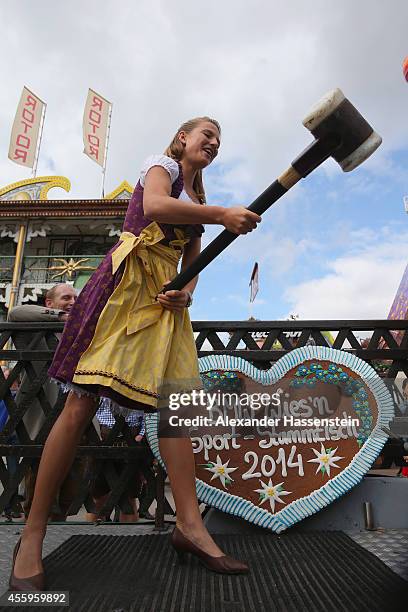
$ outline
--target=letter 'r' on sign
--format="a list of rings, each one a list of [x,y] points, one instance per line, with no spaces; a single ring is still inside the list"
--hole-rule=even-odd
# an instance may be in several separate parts
[[[92,106],[97,108],[101,111],[102,111],[102,107],[104,102],[104,100],[96,95],[93,97],[93,101]]]

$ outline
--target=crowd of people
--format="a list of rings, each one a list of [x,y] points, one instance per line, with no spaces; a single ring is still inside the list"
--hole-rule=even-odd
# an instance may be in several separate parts
[[[132,509],[132,513],[125,513],[120,510],[109,514],[103,513],[103,507],[109,496],[111,489],[104,475],[103,465],[88,457],[76,459],[71,470],[61,485],[49,515],[49,520],[53,522],[62,522],[73,513],[70,508],[79,491],[82,479],[89,479],[91,496],[94,504],[94,511],[86,513],[86,521],[111,521],[113,516],[121,522],[136,522],[141,518],[151,520],[155,518],[150,508],[155,498],[155,479],[157,463],[151,452],[146,439],[144,413],[140,411],[134,411],[123,417],[134,441],[140,449],[125,491],[128,504]],[[65,322],[78,294],[71,284],[59,283],[46,292],[44,305],[22,305],[14,307],[9,314],[9,322]],[[46,416],[33,386],[33,380],[26,372],[11,384],[10,393],[18,409],[24,409],[23,421],[26,433],[31,441],[44,442],[46,435]],[[7,520],[25,519],[29,514],[33,497],[39,461],[35,459],[31,463],[19,488],[19,492],[5,508],[3,514]],[[110,400],[102,400],[92,422],[102,443],[127,444],[122,433],[112,441],[108,439],[116,421]],[[67,396],[58,387],[56,383],[47,376],[41,386],[46,400],[53,412],[54,419],[63,407],[63,401],[56,410],[56,404],[60,394]],[[35,334],[24,331],[14,335],[13,340],[17,349],[27,349]],[[36,342],[36,350],[56,349],[61,333]],[[5,401],[0,399],[0,432],[6,426],[9,416]],[[9,454],[6,458],[9,479],[16,473],[19,459]],[[33,361],[32,366],[36,376],[40,377],[47,363]],[[7,444],[19,444],[19,438],[14,430],[7,439]],[[124,469],[124,461],[116,460],[114,465],[117,475]],[[11,369],[3,365],[2,369],[4,380],[9,377]],[[82,442],[87,444],[87,437],[85,433]]]

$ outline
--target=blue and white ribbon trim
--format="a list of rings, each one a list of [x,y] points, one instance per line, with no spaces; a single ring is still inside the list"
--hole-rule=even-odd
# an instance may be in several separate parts
[[[279,533],[303,519],[315,513],[340,497],[361,481],[381,451],[388,437],[386,433],[382,430],[382,426],[387,426],[394,416],[394,407],[392,398],[386,386],[375,370],[363,360],[347,352],[322,346],[305,346],[291,351],[285,355],[267,371],[260,370],[244,359],[225,355],[213,355],[199,359],[200,374],[212,370],[224,370],[241,372],[253,380],[263,385],[274,385],[291,370],[306,361],[313,360],[328,361],[348,367],[362,379],[372,393],[376,401],[378,413],[377,421],[369,437],[347,467],[309,495],[292,502],[274,514],[226,491],[222,491],[196,478],[197,497],[203,502],[220,510]],[[157,433],[158,427],[158,414],[147,414],[146,419],[146,432],[149,443],[155,456],[164,468],[160,453]]]

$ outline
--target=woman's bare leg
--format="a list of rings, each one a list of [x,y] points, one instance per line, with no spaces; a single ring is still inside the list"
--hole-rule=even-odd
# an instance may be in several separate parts
[[[77,447],[84,432],[96,411],[97,403],[94,399],[86,396],[79,397],[71,392],[68,396],[65,406],[49,434],[41,457],[31,509],[23,531],[21,545],[16,559],[14,575],[18,578],[23,578],[35,575],[43,571],[42,564],[42,543],[45,535],[50,509],[59,487],[67,475],[75,457]]]
[[[211,556],[220,556],[224,554],[215,543],[202,522],[196,493],[195,480],[195,462],[190,438],[160,438],[159,443],[161,456],[165,462],[176,507],[177,517],[177,525],[184,535]]]

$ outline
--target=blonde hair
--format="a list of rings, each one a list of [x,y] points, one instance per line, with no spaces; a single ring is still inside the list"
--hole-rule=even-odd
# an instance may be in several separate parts
[[[164,153],[167,156],[177,161],[181,160],[184,148],[179,139],[179,135],[182,131],[189,133],[203,122],[211,122],[218,130],[221,134],[221,129],[219,123],[214,119],[205,116],[193,118],[187,121],[182,124],[177,131],[170,144],[166,149]],[[193,182],[193,188],[197,197],[201,203],[205,203],[205,192],[202,175],[202,171],[200,168],[197,172]]]

